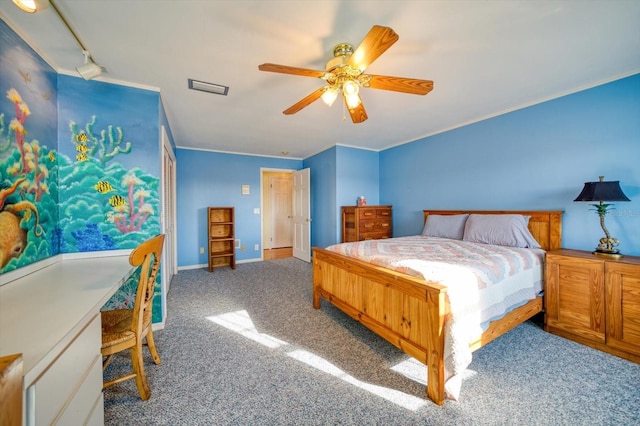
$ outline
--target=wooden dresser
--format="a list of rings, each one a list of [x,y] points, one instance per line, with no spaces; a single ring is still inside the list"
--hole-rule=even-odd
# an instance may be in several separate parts
[[[601,257],[585,251],[563,249],[548,252],[546,256],[545,288],[545,329],[550,332],[626,359],[640,363],[640,257],[625,256],[618,260]]]
[[[348,242],[375,239],[392,238],[392,206],[388,205],[380,206],[365,206],[361,207],[353,206],[343,206],[341,215],[342,219],[342,242]]]

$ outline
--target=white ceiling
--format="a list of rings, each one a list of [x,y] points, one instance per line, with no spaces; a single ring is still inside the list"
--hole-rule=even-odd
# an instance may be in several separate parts
[[[639,72],[640,68],[640,0],[509,0],[390,0],[386,1],[328,0],[54,0],[57,6],[105,71],[100,79],[160,89],[177,147],[263,155],[306,158],[337,144],[379,150]],[[364,88],[360,93],[370,119],[354,125],[338,101],[330,108],[318,101],[294,115],[284,116],[282,111],[323,85],[320,79],[257,71],[259,64],[267,62],[323,70],[335,44],[345,41],[357,46],[373,24],[392,27],[401,38],[368,68],[367,73],[434,80],[434,90],[426,97]],[[16,8],[10,0],[0,0],[0,15],[59,72],[77,75],[74,68],[83,63],[82,51],[51,7],[30,16]],[[227,97],[189,90],[187,84],[189,78],[230,86]]]

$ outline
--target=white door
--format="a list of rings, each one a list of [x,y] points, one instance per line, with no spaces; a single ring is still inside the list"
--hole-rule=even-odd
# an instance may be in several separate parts
[[[311,256],[310,235],[311,216],[310,218],[310,169],[306,168],[293,173],[293,209],[294,229],[293,256],[310,263]]]
[[[284,177],[282,176],[273,176],[269,178],[270,187],[271,223],[271,249],[278,248],[292,247],[293,237],[293,230],[292,223],[293,216],[292,187],[293,181],[291,176]]]
[[[164,126],[162,126],[163,159],[162,170],[162,190],[163,196],[162,200],[163,204],[162,209],[162,231],[165,235],[162,264],[162,272],[163,316],[166,318],[167,311],[166,306],[166,300],[171,281],[177,270],[177,254],[175,248],[175,181],[176,177],[175,170],[175,158],[170,148],[170,144]]]

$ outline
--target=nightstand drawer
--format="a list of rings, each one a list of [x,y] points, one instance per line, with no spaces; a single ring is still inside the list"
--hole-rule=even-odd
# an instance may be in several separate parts
[[[592,262],[570,258],[557,259],[550,255],[547,259],[546,272],[546,296],[547,326],[551,328],[557,328],[593,341],[605,343],[603,263],[596,260]]]
[[[605,274],[607,305],[607,344],[618,349],[633,353],[640,356],[640,265],[632,265],[619,263],[607,262],[605,268]]]

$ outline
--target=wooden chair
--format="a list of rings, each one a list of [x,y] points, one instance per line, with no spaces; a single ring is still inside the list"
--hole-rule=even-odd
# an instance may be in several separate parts
[[[155,365],[161,363],[152,334],[152,311],[155,281],[160,265],[164,239],[164,234],[160,234],[140,244],[140,245],[131,252],[129,259],[130,264],[134,266],[140,266],[140,277],[134,305],[132,309],[118,309],[101,312],[102,326],[102,345],[101,352],[104,358],[103,365],[103,372],[110,362],[114,354],[129,349],[133,373],[103,383],[103,389],[116,383],[135,378],[141,400],[149,399],[151,392],[147,382],[143,362],[142,346],[148,346]],[[146,337],[146,344],[142,343]]]

